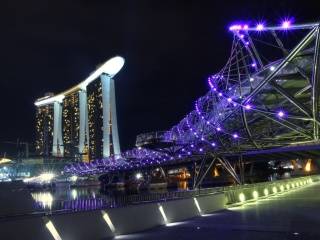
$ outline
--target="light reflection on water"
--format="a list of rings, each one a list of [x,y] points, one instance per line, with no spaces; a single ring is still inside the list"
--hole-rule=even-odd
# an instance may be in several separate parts
[[[58,187],[52,190],[33,191],[31,194],[36,201],[37,202],[42,202],[47,205],[52,203],[52,201],[63,201],[81,199],[90,199],[108,197],[122,196],[135,195],[143,195],[158,192],[167,192],[172,191],[187,190],[187,181],[178,181],[178,188],[172,189],[163,189],[144,191],[140,191],[136,188],[118,188],[112,189],[104,188],[101,186],[77,187],[77,188],[62,187]]]
[[[70,201],[80,199],[96,199],[100,198],[120,196],[139,195],[144,195],[153,193],[162,192],[179,191],[188,190],[188,186],[187,181],[177,181],[178,185],[177,188],[171,189],[162,189],[143,191],[138,191],[137,187],[127,188],[106,189],[100,186],[80,187],[75,188],[63,187],[58,187],[53,190],[39,191],[31,192],[32,195],[36,202],[41,202],[50,209],[53,201]],[[261,182],[274,181],[283,179],[290,178],[290,174],[289,172],[281,174],[275,173],[258,178],[256,177],[245,177],[245,183],[256,183]],[[215,186],[211,187],[230,186],[236,183],[224,182],[226,183],[219,183]]]

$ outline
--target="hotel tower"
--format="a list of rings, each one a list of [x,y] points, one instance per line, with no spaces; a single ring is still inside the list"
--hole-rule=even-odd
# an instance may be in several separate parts
[[[89,77],[79,84],[59,94],[46,93],[44,97],[35,101],[36,109],[36,154],[44,156],[49,156],[79,158],[86,163],[91,159],[97,159],[106,158],[112,155],[116,157],[120,155],[120,148],[117,123],[115,93],[114,76],[120,71],[124,64],[124,58],[116,56],[98,67]]]

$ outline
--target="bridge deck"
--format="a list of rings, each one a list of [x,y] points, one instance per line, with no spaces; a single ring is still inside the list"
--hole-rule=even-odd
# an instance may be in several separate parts
[[[311,240],[316,239],[320,239],[320,182],[314,182],[308,186],[274,196],[267,199],[262,199],[256,202],[250,202],[240,206],[235,206],[204,216],[194,218],[187,221],[179,222],[172,226],[163,226],[132,234],[119,236],[115,239],[152,239],[156,240],[171,239],[182,239],[186,240],[191,239],[213,239],[217,240],[234,239],[240,240],[257,239],[261,240],[278,239],[306,239]]]

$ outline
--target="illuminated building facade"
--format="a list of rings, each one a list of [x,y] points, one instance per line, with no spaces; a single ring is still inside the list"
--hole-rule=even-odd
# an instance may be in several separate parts
[[[35,104],[37,108],[36,111],[36,150],[37,154],[45,156],[69,157],[76,158],[81,157],[83,162],[88,162],[89,159],[100,159],[120,155],[120,146],[118,132],[116,110],[114,80],[112,78],[122,67],[124,63],[124,59],[118,56],[111,59],[98,68],[85,80],[78,85],[60,94],[56,95],[49,93],[42,98],[36,100]]]
[[[79,96],[79,92],[75,92],[64,98],[62,104],[63,108],[62,115],[63,130],[62,128],[63,138],[64,147],[65,145],[64,151],[64,155],[69,156],[76,156],[79,152],[78,139],[79,141],[80,117],[79,119],[80,113]]]
[[[53,133],[53,129],[54,109],[53,104],[46,104],[48,105],[44,105],[37,107],[36,112],[36,148],[37,154],[47,156],[51,151],[52,153],[53,141],[52,135]],[[54,94],[52,93],[46,93],[44,98],[46,98],[54,96]],[[38,99],[39,102],[42,99]]]

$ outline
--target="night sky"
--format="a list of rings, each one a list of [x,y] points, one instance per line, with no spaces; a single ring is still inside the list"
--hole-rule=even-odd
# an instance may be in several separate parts
[[[1,51],[0,56],[1,75],[0,158],[6,152],[8,157],[16,157],[16,143],[19,135],[24,142],[35,143],[35,107],[34,102],[48,92],[59,93],[83,81],[100,64],[117,55],[122,56],[125,60],[124,68],[114,77],[115,83],[118,127],[121,151],[130,150],[135,147],[136,136],[143,133],[168,130],[179,123],[187,114],[193,110],[195,101],[209,91],[207,77],[221,70],[225,65],[231,51],[232,35],[227,29],[233,23],[243,20],[253,24],[260,21],[277,24],[284,18],[294,18],[295,23],[317,22],[320,16],[320,12],[312,1],[249,1],[169,0],[63,0],[48,1],[44,0],[2,0],[0,6]]]

